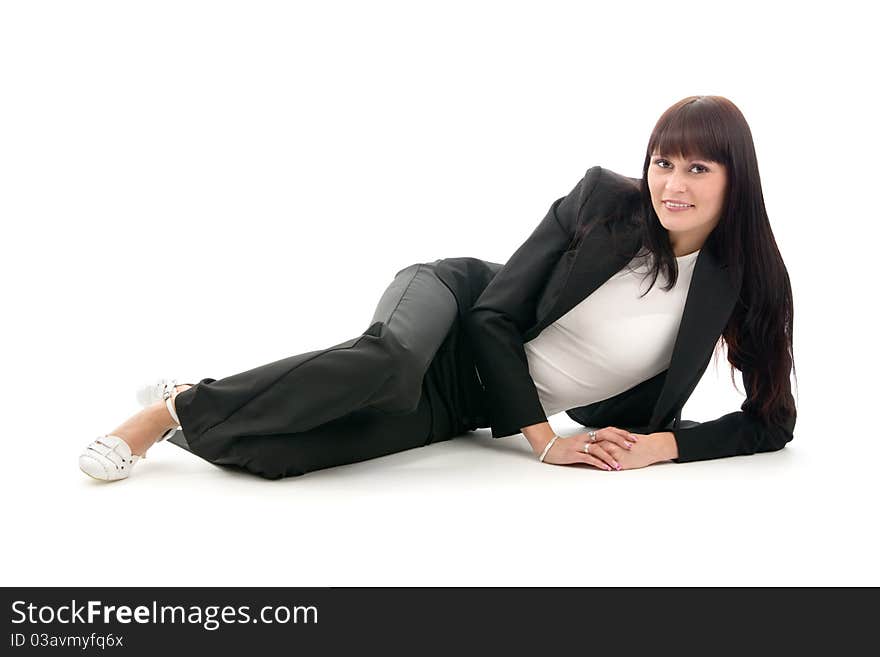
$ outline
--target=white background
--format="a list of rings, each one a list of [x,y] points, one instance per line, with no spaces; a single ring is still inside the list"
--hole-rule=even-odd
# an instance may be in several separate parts
[[[876,39],[860,3],[806,3],[573,2],[151,2],[8,2],[0,10],[0,213],[3,227],[3,540],[0,576],[4,585],[878,585],[876,373],[877,165]],[[274,482],[220,469],[169,444],[157,444],[128,480],[108,485],[79,472],[76,458],[85,445],[135,412],[134,388],[157,377],[218,378],[304,351],[325,348],[361,334],[393,273],[411,263],[464,255],[503,262],[591,165],[638,177],[650,131],[666,107],[694,93],[724,95],[740,107],[754,134],[767,209],[794,287],[798,417],[794,441],[780,452],[616,472],[539,464],[522,435],[493,440],[487,429],[429,447]],[[724,359],[710,366],[682,416],[707,421],[740,408]],[[551,420],[561,434],[579,429],[563,414]]]

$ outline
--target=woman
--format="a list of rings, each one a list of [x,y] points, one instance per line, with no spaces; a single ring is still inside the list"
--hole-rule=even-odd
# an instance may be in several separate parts
[[[684,462],[782,449],[792,438],[797,413],[788,380],[793,364],[793,304],[789,278],[768,222],[750,128],[736,105],[721,96],[692,96],[677,102],[660,117],[649,140],[641,179],[629,178],[598,166],[591,167],[568,195],[556,200],[543,220],[504,265],[471,258],[449,258],[402,268],[381,298],[368,329],[358,337],[327,349],[297,355],[219,380],[204,379],[195,384],[160,383],[142,398],[147,408],[87,447],[80,459],[81,470],[101,480],[124,479],[154,441],[173,435],[169,441],[215,464],[233,466],[272,480],[363,460],[448,439],[477,428],[490,427],[494,438],[523,433],[541,462],[553,464],[583,463],[606,470],[632,469],[664,461]],[[704,423],[681,421],[681,411],[716,349],[725,342],[732,371],[741,370],[747,398],[739,410]],[[546,418],[561,411],[593,430],[566,437],[556,435]]]

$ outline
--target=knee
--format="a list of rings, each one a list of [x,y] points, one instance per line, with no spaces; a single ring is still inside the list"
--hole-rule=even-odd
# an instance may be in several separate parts
[[[408,275],[415,274],[419,269],[425,265],[425,263],[417,262],[408,265],[400,269],[394,274],[394,278],[400,277],[402,275]]]

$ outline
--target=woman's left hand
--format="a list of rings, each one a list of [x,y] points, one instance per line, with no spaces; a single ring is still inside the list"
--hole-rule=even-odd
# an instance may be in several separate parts
[[[594,444],[601,447],[610,454],[621,465],[620,470],[641,468],[659,462],[666,460],[659,450],[660,442],[654,438],[658,434],[631,434],[636,436],[637,440],[632,442],[631,448],[626,449],[608,440],[598,440]]]

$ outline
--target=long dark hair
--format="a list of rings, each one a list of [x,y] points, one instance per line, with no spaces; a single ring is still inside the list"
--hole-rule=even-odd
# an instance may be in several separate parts
[[[685,159],[701,158],[725,164],[727,171],[727,186],[721,218],[702,248],[710,248],[734,280],[741,272],[742,283],[738,300],[716,348],[726,343],[732,381],[735,387],[735,369],[749,369],[753,395],[742,407],[766,423],[782,424],[797,416],[789,378],[791,371],[796,375],[793,354],[793,303],[790,279],[773,234],[765,206],[754,145],[750,129],[740,110],[727,98],[719,96],[690,96],[679,101],[665,111],[655,125],[647,145],[641,180],[637,184],[640,194],[619,194],[612,207],[602,209],[603,222],[615,217],[627,217],[640,229],[642,249],[651,254],[648,276],[652,276],[650,291],[662,270],[668,282],[664,290],[674,287],[678,274],[677,262],[668,235],[653,207],[647,180],[652,154],[677,155]],[[611,221],[608,226],[626,227],[630,222]]]

